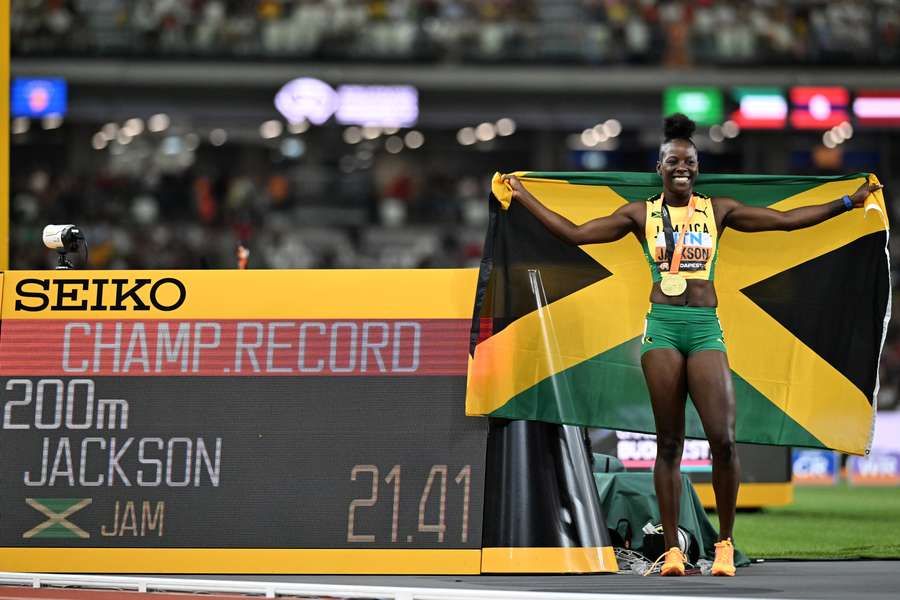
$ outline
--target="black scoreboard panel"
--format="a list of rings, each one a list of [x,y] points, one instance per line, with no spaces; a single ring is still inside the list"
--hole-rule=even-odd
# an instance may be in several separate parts
[[[8,547],[377,548],[480,548],[486,420],[463,417],[464,378],[451,376],[413,377],[338,377],[170,378],[105,376],[94,378],[5,378],[0,381],[4,410],[0,472],[4,482],[0,545]]]

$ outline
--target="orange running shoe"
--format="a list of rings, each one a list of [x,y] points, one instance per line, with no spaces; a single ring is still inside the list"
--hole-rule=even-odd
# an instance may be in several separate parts
[[[716,576],[734,576],[736,571],[734,564],[734,547],[729,537],[728,539],[715,543],[715,558],[711,570],[711,575]]]
[[[686,558],[680,549],[676,546],[669,549],[664,554],[665,559],[660,572],[661,576],[685,576],[685,566]]]

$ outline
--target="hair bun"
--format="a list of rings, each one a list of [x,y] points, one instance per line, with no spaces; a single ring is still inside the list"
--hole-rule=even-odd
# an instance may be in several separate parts
[[[696,129],[696,123],[688,117],[682,113],[674,113],[664,118],[664,136],[666,141],[677,139],[685,139],[690,140]]]

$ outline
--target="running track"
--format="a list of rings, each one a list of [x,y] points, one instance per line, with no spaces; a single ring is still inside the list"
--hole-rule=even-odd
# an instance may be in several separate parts
[[[738,598],[895,600],[900,597],[900,561],[771,561],[740,569],[735,578],[719,578],[696,576],[681,578],[640,577],[632,575],[474,576],[211,576],[178,577],[195,581],[202,588],[203,582],[236,583],[273,583],[295,591],[288,595],[320,598],[345,596],[336,592],[323,596],[321,592],[312,596],[297,593],[295,585],[334,585],[350,589],[355,597],[384,597],[383,589],[394,588],[402,592],[395,597],[414,597],[403,594],[401,588],[436,598],[466,598],[470,600],[480,597],[527,597],[529,592],[537,592],[544,599],[571,594],[585,594],[607,599],[620,597],[625,599],[677,597],[682,598]],[[108,591],[66,588],[41,588],[0,586],[0,600],[191,600],[183,593]],[[202,600],[236,600],[241,595],[212,593],[201,596]],[[380,588],[367,595],[364,588]]]

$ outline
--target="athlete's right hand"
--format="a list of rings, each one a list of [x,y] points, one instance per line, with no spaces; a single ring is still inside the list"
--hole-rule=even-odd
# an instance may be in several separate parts
[[[870,183],[867,181],[862,183],[860,187],[852,194],[851,193],[850,198],[854,208],[858,208],[863,207],[866,199],[873,193],[885,187],[881,184]]]

